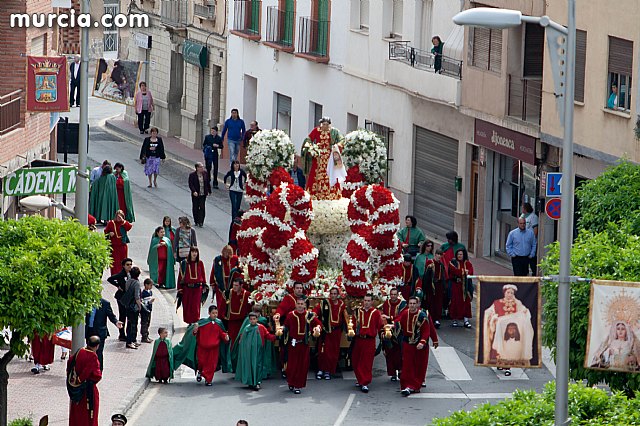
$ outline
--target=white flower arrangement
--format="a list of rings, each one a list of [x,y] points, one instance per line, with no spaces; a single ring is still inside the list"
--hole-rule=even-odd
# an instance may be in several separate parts
[[[376,133],[363,129],[359,129],[348,133],[345,137],[345,144],[342,153],[343,159],[347,167],[359,166],[360,172],[364,177],[367,184],[380,183],[387,168],[387,149],[384,143]]]
[[[337,200],[312,200],[314,217],[307,234],[350,234],[348,218],[348,207],[351,200],[344,198]]]
[[[254,135],[249,146],[246,157],[247,161],[247,168],[250,174],[263,181],[267,181],[273,170],[279,167],[283,167],[288,170],[292,167],[295,155],[295,147],[288,135],[284,131],[275,129],[269,130],[262,130]]]
[[[303,144],[302,149],[302,153],[304,154],[302,155],[307,154],[314,158],[319,156],[320,154],[320,149],[316,144],[309,140],[308,140]]]

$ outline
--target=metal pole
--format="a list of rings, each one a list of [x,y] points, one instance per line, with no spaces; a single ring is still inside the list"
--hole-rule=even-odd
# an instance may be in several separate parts
[[[74,209],[77,220],[86,227],[88,223],[88,211],[89,185],[87,173],[88,127],[88,89],[89,81],[88,77],[89,47],[89,30],[86,26],[81,29],[81,34],[80,103],[79,137],[78,156],[78,178],[76,184],[75,207]],[[85,337],[84,334],[84,325],[82,322],[72,327],[72,350],[76,351],[84,346]],[[90,13],[90,7],[89,0],[81,0],[81,13]]]
[[[559,229],[560,252],[557,331],[556,387],[555,426],[571,424],[568,416],[569,349],[571,274],[571,253],[573,234],[574,195],[573,154],[574,85],[575,71],[576,29],[575,14],[576,0],[568,0],[568,25],[566,61],[565,98],[565,120],[562,159],[562,168],[563,178],[561,202],[562,208]]]

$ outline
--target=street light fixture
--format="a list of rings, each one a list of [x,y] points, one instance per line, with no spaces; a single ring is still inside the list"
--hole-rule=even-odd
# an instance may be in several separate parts
[[[70,216],[75,217],[75,211],[64,204],[48,197],[41,195],[33,195],[21,199],[19,202],[20,205],[30,211],[34,212],[38,212],[47,208],[51,207],[55,207],[69,214]]]
[[[562,162],[562,168],[564,183],[561,198],[562,212],[559,225],[560,259],[558,282],[558,303],[556,347],[556,373],[555,426],[571,424],[568,415],[569,345],[570,314],[571,250],[573,236],[574,190],[573,159],[573,133],[576,25],[575,18],[575,0],[568,0],[568,28],[551,20],[548,16],[536,17],[524,16],[520,11],[494,8],[472,8],[459,13],[453,18],[453,22],[459,25],[479,26],[497,29],[504,29],[516,27],[525,23],[535,23],[545,27],[550,55],[560,122],[564,127]]]

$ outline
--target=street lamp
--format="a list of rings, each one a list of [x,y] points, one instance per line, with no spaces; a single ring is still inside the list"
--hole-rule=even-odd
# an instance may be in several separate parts
[[[75,213],[74,210],[66,206],[66,205],[48,197],[41,195],[33,195],[21,199],[19,202],[20,205],[30,211],[34,212],[38,212],[47,208],[51,207],[55,207],[63,211],[73,217],[75,217]]]
[[[498,29],[512,28],[527,23],[535,23],[545,27],[550,53],[556,98],[558,102],[558,110],[560,121],[564,128],[562,163],[563,180],[568,184],[563,185],[561,198],[562,210],[559,227],[560,259],[558,282],[558,311],[556,345],[556,389],[555,426],[569,425],[568,412],[569,348],[570,311],[571,253],[574,205],[573,144],[574,88],[575,68],[575,36],[576,32],[575,13],[575,0],[568,0],[568,28],[550,20],[548,16],[537,17],[523,16],[520,11],[494,8],[473,8],[459,13],[453,18],[453,22],[459,25],[479,26]]]

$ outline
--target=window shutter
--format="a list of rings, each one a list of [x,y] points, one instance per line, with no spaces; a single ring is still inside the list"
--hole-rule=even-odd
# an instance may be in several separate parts
[[[401,35],[403,30],[403,0],[393,0],[393,9],[392,30],[393,35]]]
[[[525,45],[523,73],[523,77],[542,77],[543,69],[544,38],[545,32],[545,28],[537,24],[527,23],[525,29]]]
[[[582,30],[576,30],[576,48],[575,71],[575,87],[574,100],[580,102],[584,102],[585,76],[586,58],[587,36],[587,32]]]
[[[360,0],[360,27],[363,28],[369,28],[369,6],[370,1],[368,0]]]
[[[608,67],[608,71],[612,73],[617,73],[631,76],[633,67],[633,42],[615,37],[609,36],[609,48]]]
[[[490,40],[489,65],[489,70],[499,73],[501,72],[501,66],[502,44],[502,30],[496,29],[492,29],[490,32]]]
[[[491,30],[486,28],[478,27],[473,27],[472,65],[485,70],[489,69],[489,60],[490,38]]]

